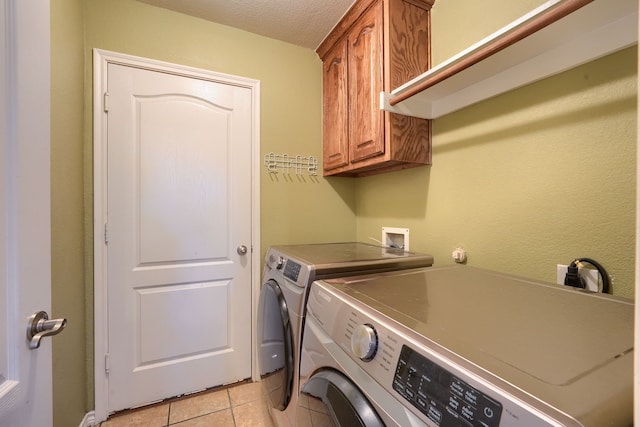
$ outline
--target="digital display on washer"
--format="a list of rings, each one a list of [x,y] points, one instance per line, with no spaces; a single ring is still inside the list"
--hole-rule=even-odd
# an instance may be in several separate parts
[[[440,427],[477,426],[498,427],[503,405],[468,384],[407,346],[403,344],[393,383],[393,388],[414,406]]]
[[[286,263],[285,266],[284,270],[283,275],[288,278],[295,282],[297,282],[301,267],[301,265],[289,259]]]

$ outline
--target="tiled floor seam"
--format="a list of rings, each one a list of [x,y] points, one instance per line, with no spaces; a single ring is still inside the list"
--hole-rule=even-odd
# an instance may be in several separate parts
[[[231,395],[231,393],[228,388],[227,391],[229,398],[231,409],[231,416],[233,421],[233,425],[236,427],[237,427],[236,412],[235,414],[234,408],[234,404]]]
[[[171,411],[171,407],[174,403],[170,404],[169,411],[167,427],[175,426],[179,426],[181,423],[185,423],[189,421],[204,417],[220,412],[227,410],[230,410],[235,427],[236,425],[235,418],[233,412],[234,405],[231,402],[231,400],[228,389],[227,392],[227,396],[229,400],[229,408],[224,408],[214,411],[203,413],[193,417],[184,419],[173,423],[170,422]]]

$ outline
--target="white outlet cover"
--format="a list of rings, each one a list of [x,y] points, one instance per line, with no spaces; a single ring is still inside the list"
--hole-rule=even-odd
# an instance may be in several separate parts
[[[409,228],[386,227],[382,227],[382,232],[381,239],[383,246],[396,247],[402,249],[409,252]]]
[[[596,269],[583,268],[580,268],[578,274],[582,278],[586,285],[586,289],[590,291],[597,292],[599,291],[599,273]],[[568,267],[567,265],[563,265],[557,264],[557,284],[564,285],[564,282]]]

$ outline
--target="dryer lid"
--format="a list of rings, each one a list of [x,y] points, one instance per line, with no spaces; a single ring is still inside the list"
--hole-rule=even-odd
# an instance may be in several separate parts
[[[632,302],[607,295],[587,292],[558,285],[552,285],[466,266],[457,267],[431,268],[403,274],[387,274],[372,278],[335,279],[328,282],[342,285],[341,290],[467,360],[517,384],[528,384],[527,376],[544,383],[556,386],[568,385],[609,363],[632,352],[634,340],[634,306]]]
[[[329,243],[294,245],[280,245],[271,247],[269,252],[277,252],[287,258],[292,258],[295,262],[303,264],[315,272],[315,278],[332,277],[348,274],[351,272],[382,271],[423,267],[429,267],[434,263],[431,255],[413,252],[408,252],[398,249],[373,245],[357,242],[344,242],[342,243]]]

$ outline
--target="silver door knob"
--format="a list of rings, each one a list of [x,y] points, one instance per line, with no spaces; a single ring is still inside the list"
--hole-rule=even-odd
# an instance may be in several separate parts
[[[48,314],[44,311],[40,311],[31,315],[28,320],[27,333],[27,339],[29,342],[29,348],[34,349],[39,348],[41,338],[58,334],[66,327],[67,320],[63,318],[61,319],[55,319],[49,320]]]
[[[240,255],[246,255],[248,251],[248,250],[247,246],[243,245],[241,245],[237,247],[237,253]]]

